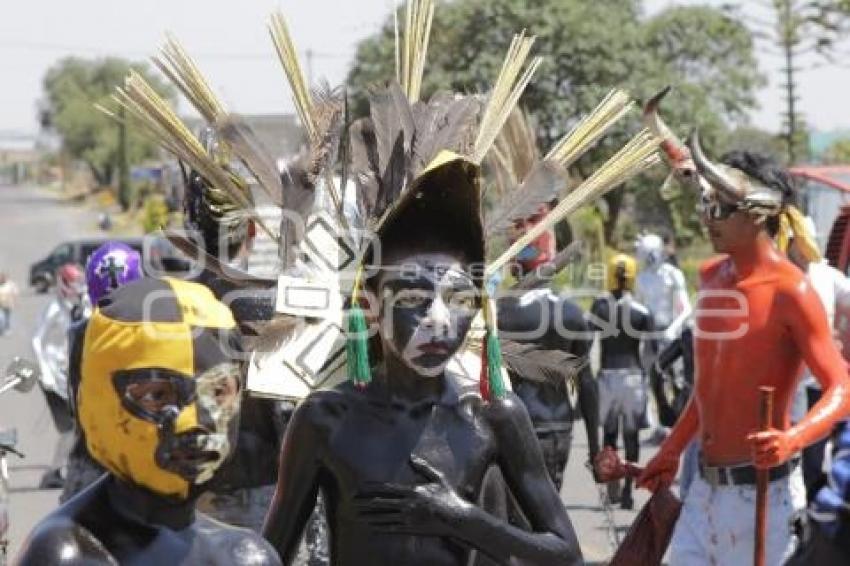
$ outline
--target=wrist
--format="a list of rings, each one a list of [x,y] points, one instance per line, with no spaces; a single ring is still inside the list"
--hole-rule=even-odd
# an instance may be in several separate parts
[[[800,429],[795,425],[786,431],[786,439],[790,454],[792,455],[802,451],[805,446]]]

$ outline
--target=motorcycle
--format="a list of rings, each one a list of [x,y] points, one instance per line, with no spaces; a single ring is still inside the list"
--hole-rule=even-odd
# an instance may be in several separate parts
[[[23,459],[24,455],[15,448],[17,441],[17,430],[13,428],[0,430],[0,566],[5,566],[7,562],[7,550],[9,542],[7,536],[9,525],[9,479],[7,459],[7,454],[13,454]],[[6,369],[0,381],[0,395],[14,389],[20,392],[28,392],[36,383],[39,374],[38,365],[16,356]]]

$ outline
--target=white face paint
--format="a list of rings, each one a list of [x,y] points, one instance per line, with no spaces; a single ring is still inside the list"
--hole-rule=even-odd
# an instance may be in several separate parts
[[[441,375],[453,355],[461,346],[478,308],[479,294],[471,278],[457,259],[445,254],[416,254],[399,263],[400,268],[395,268],[382,277],[380,288],[382,300],[380,331],[385,346],[409,367],[424,377],[436,377]]]

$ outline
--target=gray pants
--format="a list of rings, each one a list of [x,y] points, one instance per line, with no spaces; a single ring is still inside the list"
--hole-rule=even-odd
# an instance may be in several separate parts
[[[641,369],[602,369],[599,373],[598,380],[600,416],[600,421],[605,429],[617,428],[616,424],[622,416],[624,431],[637,431],[645,416],[647,400],[647,384]]]

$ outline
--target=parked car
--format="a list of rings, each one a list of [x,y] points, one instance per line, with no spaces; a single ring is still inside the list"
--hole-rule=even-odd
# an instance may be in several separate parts
[[[61,266],[68,263],[74,263],[84,266],[92,253],[103,244],[108,241],[120,241],[139,251],[143,256],[143,264],[146,272],[151,268],[160,274],[164,272],[189,271],[189,263],[187,259],[181,256],[165,239],[157,237],[140,238],[109,238],[97,237],[64,242],[55,247],[45,258],[38,261],[30,266],[29,284],[41,293],[47,292],[54,283],[55,272]]]

